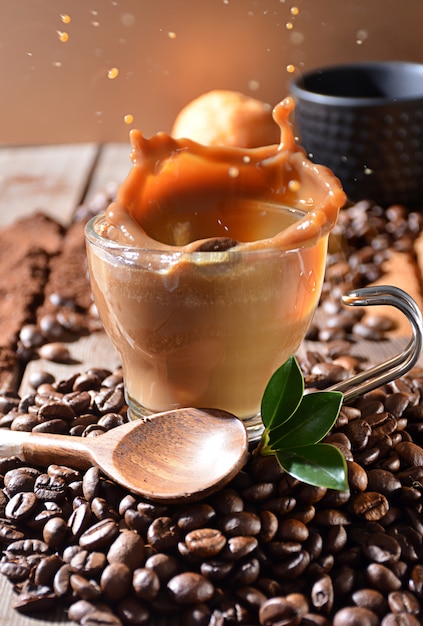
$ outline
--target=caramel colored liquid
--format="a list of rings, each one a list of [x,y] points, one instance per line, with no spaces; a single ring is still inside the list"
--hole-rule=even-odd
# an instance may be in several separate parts
[[[144,228],[147,234],[155,240],[170,246],[184,246],[192,242],[208,238],[230,238],[239,242],[248,242],[271,238],[305,216],[304,212],[288,208],[281,210],[280,206],[267,203],[238,201],[215,203],[212,198],[209,202],[203,200],[201,208],[188,209],[184,206],[176,207],[173,211],[154,216],[154,220],[144,223]]]

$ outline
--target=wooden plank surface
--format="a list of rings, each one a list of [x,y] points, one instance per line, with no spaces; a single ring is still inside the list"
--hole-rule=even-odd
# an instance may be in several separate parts
[[[77,144],[73,145],[39,146],[0,149],[0,228],[20,218],[40,210],[64,224],[69,223],[76,207],[84,197],[100,148],[95,144]]]
[[[106,144],[102,146],[99,154],[95,169],[93,170],[89,185],[86,192],[85,201],[88,202],[92,201],[97,193],[102,192],[110,187],[119,185],[126,177],[131,167],[130,154],[130,143],[124,143]]]

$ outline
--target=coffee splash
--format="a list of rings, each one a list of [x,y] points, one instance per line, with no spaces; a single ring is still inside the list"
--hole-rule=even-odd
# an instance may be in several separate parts
[[[241,250],[264,249],[272,246],[282,249],[312,245],[323,234],[329,232],[336,222],[339,209],[346,200],[339,182],[327,168],[311,163],[302,148],[296,144],[289,118],[294,109],[293,98],[286,98],[274,108],[273,117],[280,128],[280,144],[249,149],[220,146],[205,146],[188,139],[175,139],[164,133],[159,133],[147,140],[137,129],[130,132],[132,147],[131,158],[133,166],[118,192],[116,200],[106,211],[107,231],[102,234],[122,244],[154,249],[166,249],[191,251],[195,249],[214,249],[212,240],[224,238],[233,240]],[[284,205],[304,212],[302,219],[279,230],[276,214],[268,215],[265,204],[276,206]],[[257,209],[269,224],[263,233],[247,232],[242,217],[246,204],[257,203]]]

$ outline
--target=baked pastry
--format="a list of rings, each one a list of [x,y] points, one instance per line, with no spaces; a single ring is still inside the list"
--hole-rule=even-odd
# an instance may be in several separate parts
[[[188,138],[205,145],[224,145],[251,148],[278,143],[280,139],[279,129],[272,117],[272,106],[236,91],[226,90],[214,90],[200,96],[189,103],[180,111],[175,120],[171,133],[174,138]]]

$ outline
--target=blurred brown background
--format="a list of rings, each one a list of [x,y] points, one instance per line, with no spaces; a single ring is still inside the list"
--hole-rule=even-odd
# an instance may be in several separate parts
[[[287,82],[291,76],[286,68],[290,64],[299,72],[321,65],[354,60],[389,59],[423,61],[422,27],[423,0],[269,0],[10,0],[1,4],[0,35],[0,144],[15,144],[127,141],[130,126],[124,122],[125,115],[133,115],[133,124],[148,136],[159,130],[169,130],[175,115],[182,106],[197,95],[214,88],[236,89],[274,104],[287,94]],[[108,72],[117,67],[118,77],[108,78]]]

